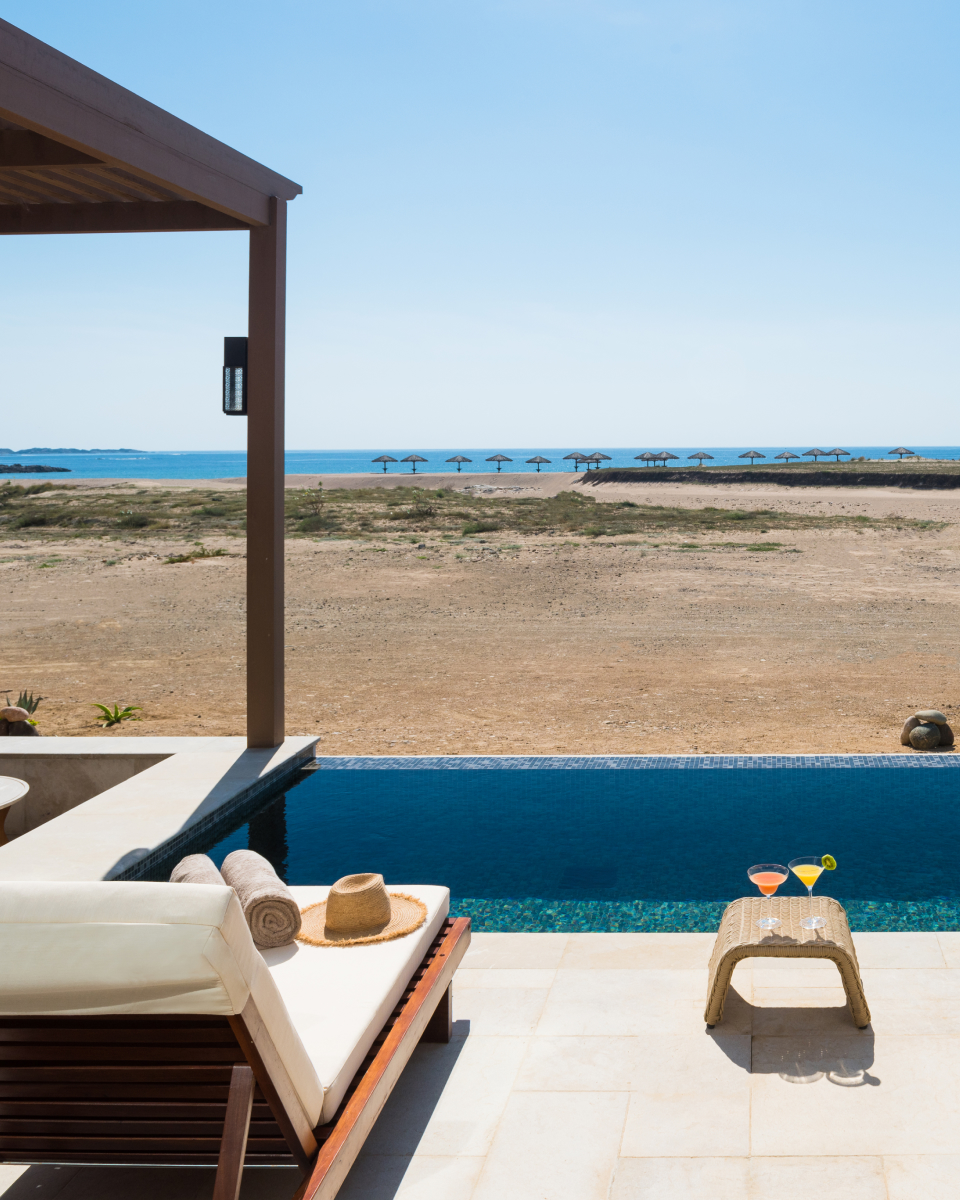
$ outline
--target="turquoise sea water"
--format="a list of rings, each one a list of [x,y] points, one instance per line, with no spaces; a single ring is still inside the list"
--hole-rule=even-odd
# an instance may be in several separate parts
[[[672,467],[693,465],[686,456],[700,450],[713,455],[712,465],[749,466],[749,460],[741,460],[737,455],[754,448],[768,457],[757,462],[762,466],[778,465],[772,457],[786,448],[799,455],[812,446],[740,447],[712,448],[708,446],[668,447],[661,444],[629,448],[603,447],[584,444],[572,447],[552,448],[421,449],[415,448],[323,451],[289,450],[286,456],[287,474],[345,474],[382,473],[382,467],[370,460],[385,453],[399,460],[412,453],[419,453],[429,461],[417,465],[418,472],[457,474],[455,465],[444,460],[459,453],[474,460],[462,466],[462,475],[496,470],[496,464],[484,461],[491,455],[502,452],[514,461],[502,464],[503,471],[536,473],[536,467],[524,461],[539,454],[552,460],[540,470],[573,472],[573,464],[563,458],[574,450],[588,455],[597,451],[611,456],[607,467],[644,466],[633,457],[646,450],[657,451],[668,449],[679,457]],[[240,477],[246,474],[246,455],[242,452],[190,452],[161,451],[130,454],[30,455],[0,455],[0,463],[42,464],[67,467],[75,476],[87,478],[212,479]],[[914,445],[909,447],[922,457],[960,459],[960,446],[925,447]],[[869,447],[846,445],[852,456],[898,460],[887,453],[891,446]],[[412,474],[411,464],[387,464],[390,474]],[[0,477],[22,478],[0,471]]]
[[[960,835],[960,755],[930,756],[809,756],[794,758],[664,757],[496,759],[332,758],[301,774],[294,783],[188,848],[208,851],[218,864],[233,848],[256,848],[293,884],[329,883],[345,874],[377,870],[390,882],[438,882],[450,887],[456,914],[472,916],[477,929],[508,931],[715,931],[726,903],[753,891],[745,872],[755,862],[782,862],[807,854],[833,854],[839,869],[822,875],[815,891],[835,896],[845,907],[855,931],[960,929],[960,885],[956,849]],[[780,894],[805,895],[805,888],[791,875]],[[165,862],[155,876],[166,878],[173,862]]]

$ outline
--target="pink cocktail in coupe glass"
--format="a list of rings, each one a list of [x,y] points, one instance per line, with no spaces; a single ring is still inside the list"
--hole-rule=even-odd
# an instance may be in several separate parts
[[[763,896],[769,897],[773,896],[781,884],[785,882],[789,874],[788,868],[780,864],[767,864],[752,865],[747,871],[748,877],[759,889]],[[780,918],[770,915],[759,917],[756,923],[762,930],[772,930],[781,924]]]

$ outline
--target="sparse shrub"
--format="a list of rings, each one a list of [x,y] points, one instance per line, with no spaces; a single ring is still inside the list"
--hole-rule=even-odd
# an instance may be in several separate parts
[[[143,710],[136,706],[125,706],[122,710],[117,702],[112,709],[106,705],[94,702],[92,706],[101,710],[101,715],[96,720],[105,722],[102,727],[109,728],[119,725],[124,721],[131,720],[142,720],[134,714]]]

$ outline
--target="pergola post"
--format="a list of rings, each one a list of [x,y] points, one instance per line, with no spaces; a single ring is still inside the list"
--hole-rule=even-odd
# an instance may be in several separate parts
[[[284,390],[286,250],[286,201],[272,196],[269,203],[270,224],[250,229],[247,436],[247,672],[247,742],[249,747],[272,747],[284,739]]]

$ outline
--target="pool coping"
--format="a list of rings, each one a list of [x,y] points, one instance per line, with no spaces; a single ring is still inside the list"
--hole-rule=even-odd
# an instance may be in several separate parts
[[[277,787],[313,760],[316,736],[289,737],[276,748],[248,749],[244,738],[189,738],[168,757],[0,847],[0,880],[132,880],[144,877],[150,868],[234,812]],[[69,739],[59,739],[58,753],[70,753]]]

